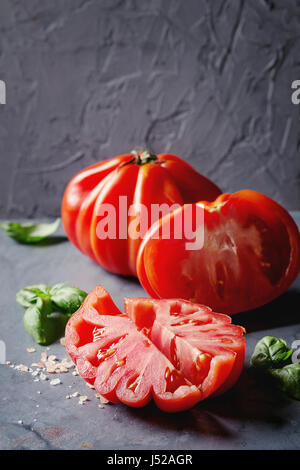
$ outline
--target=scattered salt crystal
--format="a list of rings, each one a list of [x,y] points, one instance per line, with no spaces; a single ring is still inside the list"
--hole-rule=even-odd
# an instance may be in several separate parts
[[[56,368],[56,372],[59,373],[68,373],[69,371],[69,369],[65,367],[61,364],[58,364]]]
[[[68,369],[73,367],[76,365],[73,362],[68,360],[69,359],[63,359],[61,363],[64,367],[68,368]]]
[[[44,366],[43,362],[39,362],[36,364],[36,368],[37,367],[41,369],[44,369],[45,368],[45,364]]]
[[[108,400],[104,397],[100,395],[99,399],[100,397],[100,402],[103,404],[108,404],[109,402],[109,400]]]
[[[18,420],[18,422],[17,423],[21,425],[22,423],[23,425],[23,421],[22,420]]]
[[[87,401],[89,401],[88,397],[86,396],[80,396],[79,401],[79,402],[77,403],[82,404]]]
[[[28,370],[28,367],[22,364],[15,366],[15,369],[25,372],[28,372],[29,368]]]
[[[55,385],[61,384],[61,382],[59,378],[55,379],[53,379],[50,381],[50,385],[57,386]]]
[[[42,352],[41,355],[41,361],[43,362],[47,361],[47,353],[46,352]]]
[[[99,401],[103,404],[107,404],[110,403],[109,400],[108,400],[100,394],[98,393],[96,393],[95,396],[97,398],[101,400]]]
[[[46,368],[51,367],[56,367],[56,365],[54,361],[48,361],[50,360],[46,361],[45,366],[46,364]]]

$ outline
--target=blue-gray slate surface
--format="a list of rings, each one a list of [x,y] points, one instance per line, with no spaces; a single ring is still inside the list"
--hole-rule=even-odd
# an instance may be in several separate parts
[[[300,402],[284,397],[248,372],[249,360],[256,342],[266,334],[284,338],[289,345],[300,337],[299,301],[300,297],[300,276],[289,291],[271,303],[259,309],[234,316],[233,321],[244,326],[247,330],[245,367],[240,379],[233,389],[220,397],[202,402],[189,411],[173,415],[164,413],[151,404],[141,409],[133,409],[120,404],[110,404],[98,409],[99,400],[95,396],[95,391],[88,388],[82,379],[69,373],[59,375],[62,384],[52,386],[49,381],[39,381],[29,373],[16,370],[6,365],[0,365],[0,449],[209,449],[300,449]],[[99,282],[108,289],[120,309],[125,296],[145,296],[143,289],[134,279],[119,277],[106,272],[83,255],[71,244],[56,237],[48,245],[30,246],[19,245],[0,232],[0,283],[1,287],[0,306],[1,327],[0,339],[6,343],[6,359],[14,364],[30,365],[40,360],[41,351],[55,355],[61,360],[67,355],[59,341],[48,348],[35,345],[31,338],[25,331],[22,320],[23,310],[15,301],[16,291],[28,285],[44,282],[50,285],[64,280],[89,291]],[[64,398],[77,392],[90,398],[83,406],[78,404],[79,397]],[[300,227],[300,212],[293,214]],[[25,350],[29,347],[35,347],[36,351],[30,354]]]
[[[152,0],[46,0],[0,0],[0,79],[7,83],[7,105],[0,105],[0,216],[5,217],[57,216],[63,191],[70,177],[83,167],[96,161],[129,151],[138,145],[148,147],[156,152],[172,152],[186,159],[201,172],[215,180],[225,192],[247,187],[263,192],[291,210],[299,209],[299,107],[291,102],[291,82],[300,78],[300,63],[299,58],[300,2],[293,0]]]

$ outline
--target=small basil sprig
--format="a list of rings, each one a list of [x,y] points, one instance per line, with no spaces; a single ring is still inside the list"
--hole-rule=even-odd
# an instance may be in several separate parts
[[[268,376],[272,377],[275,381],[278,387],[285,393],[291,397],[300,400],[300,364],[296,363],[291,363],[291,357],[293,353],[293,349],[288,349],[286,342],[282,339],[270,336],[266,336],[259,341],[256,345],[252,356],[250,362],[251,367],[255,370],[259,371]]]
[[[79,289],[61,284],[57,284],[52,287],[42,284],[27,287],[19,291],[16,296],[17,302],[26,309],[24,316],[24,324],[27,331],[38,344],[45,345],[51,344],[63,335],[66,324],[71,315],[80,307],[87,294],[87,293]]]
[[[252,366],[263,369],[267,369],[279,367],[285,364],[293,353],[292,349],[288,350],[286,342],[282,339],[276,338],[277,337],[266,336],[259,341],[256,345],[250,362]]]
[[[65,327],[70,315],[58,312],[52,312],[53,307],[51,301],[43,298],[38,298],[35,305],[28,307],[24,315],[24,324],[27,331],[33,338],[36,343],[43,345],[51,344],[63,335]]]
[[[39,285],[30,286],[23,289],[19,291],[16,295],[16,299],[18,303],[22,306],[26,308],[36,304],[38,298],[49,297],[51,289],[52,288],[48,286],[43,284],[39,284]]]
[[[295,399],[300,400],[300,364],[295,363],[284,366],[284,367],[280,369],[271,369],[270,372],[271,375],[277,382],[282,391],[291,397]]]
[[[54,222],[50,223],[25,223],[21,224],[16,222],[5,222],[1,224],[1,228],[8,236],[21,243],[30,244],[38,243],[54,233],[57,229],[61,220],[58,217]]]
[[[79,289],[73,287],[67,286],[63,283],[57,284],[52,287],[49,293],[54,304],[60,311],[70,313],[74,313],[81,305],[87,294],[87,293]]]

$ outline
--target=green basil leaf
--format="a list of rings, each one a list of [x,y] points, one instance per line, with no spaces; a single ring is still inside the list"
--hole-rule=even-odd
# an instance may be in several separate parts
[[[71,315],[80,307],[87,294],[87,293],[79,289],[65,285],[65,283],[60,283],[52,287],[42,284],[29,286],[19,291],[16,296],[17,302],[27,309],[24,315],[24,324],[27,331],[38,344],[47,345],[55,341],[64,334],[66,324]]]
[[[47,301],[40,298],[37,298],[35,305],[31,305],[26,311],[24,315],[24,324],[27,331],[33,338],[38,344],[47,344],[47,328],[45,328],[47,321],[47,315],[51,313],[52,309],[51,301]]]
[[[254,370],[259,370],[264,373],[265,376],[272,377],[279,388],[290,397],[300,400],[300,364],[291,363],[291,356],[293,352],[293,349],[288,349],[286,342],[282,339],[266,336],[259,341],[255,347],[251,360],[251,366],[253,366]]]
[[[16,295],[16,299],[19,304],[25,308],[30,306],[36,304],[38,298],[41,297],[49,296],[50,291],[51,289],[50,287],[43,284],[38,284],[40,285],[29,286],[25,288],[20,290]]]
[[[72,287],[59,284],[52,287],[51,292],[50,291],[52,301],[59,309],[66,313],[73,313],[78,310],[87,295],[87,293],[77,288]]]
[[[39,242],[51,235],[56,231],[58,227],[60,222],[60,217],[51,223],[26,223],[22,224],[15,222],[5,222],[1,224],[1,229],[10,237],[21,243],[29,244]]]
[[[295,364],[290,364],[280,369],[273,369],[269,371],[271,376],[275,378],[281,390],[285,393],[291,397],[295,399],[300,400],[300,364],[294,363]]]
[[[283,366],[289,359],[292,354],[293,350],[289,350],[285,341],[276,337],[266,336],[259,341],[256,345],[252,356],[250,362],[251,366],[265,370],[279,367]]]
[[[281,365],[284,363],[282,362],[287,362],[292,355],[293,353],[293,349],[291,349],[287,351],[277,355],[276,359],[276,363],[280,364]]]
[[[26,308],[31,306],[32,305],[36,304],[36,303],[39,298],[36,294],[30,291],[25,290],[27,289],[21,289],[16,295],[16,299],[18,303],[22,306]]]
[[[69,316],[59,312],[52,312],[53,307],[52,302],[48,300],[39,298],[36,304],[29,307],[24,314],[24,324],[27,331],[33,338],[36,343],[43,345],[49,345],[58,339],[63,336],[66,324],[69,318]]]

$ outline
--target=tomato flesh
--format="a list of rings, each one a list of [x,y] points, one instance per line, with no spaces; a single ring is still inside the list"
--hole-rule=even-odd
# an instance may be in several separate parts
[[[232,324],[229,316],[214,313],[208,307],[177,299],[157,300],[144,298],[146,299],[125,299],[125,313],[134,320],[138,328],[145,328],[149,338],[158,348],[189,381],[202,389],[202,399],[214,393],[225,381],[230,375],[230,387],[236,381],[241,372],[244,360],[244,349],[245,341],[243,337],[244,328]],[[149,323],[149,317],[153,321],[150,327]]]
[[[173,231],[168,239],[164,239],[161,235],[165,225],[175,226],[184,217],[187,210],[187,205],[167,215],[154,225],[146,235],[139,252],[137,263],[137,269],[140,282],[151,296],[157,298],[169,298],[174,296],[211,306],[216,311],[232,314],[256,308],[274,299],[286,290],[296,278],[300,265],[300,240],[298,228],[289,214],[278,204],[262,194],[247,189],[233,194],[223,194],[212,203],[202,202],[193,205],[203,209],[204,217],[204,243],[202,249],[190,250],[186,248],[187,238],[176,239]]]
[[[109,295],[101,286],[97,286],[87,297],[81,307],[70,319],[66,328],[66,350],[77,365],[79,374],[96,388],[98,392],[112,402],[121,402],[130,406],[139,407],[144,406],[153,398],[159,408],[165,411],[172,412],[185,410],[220,390],[224,391],[234,384],[241,372],[244,359],[245,342],[242,327],[231,325],[229,316],[214,313],[207,307],[180,300],[159,300],[139,298],[125,299],[125,314],[121,313],[114,304]]]

